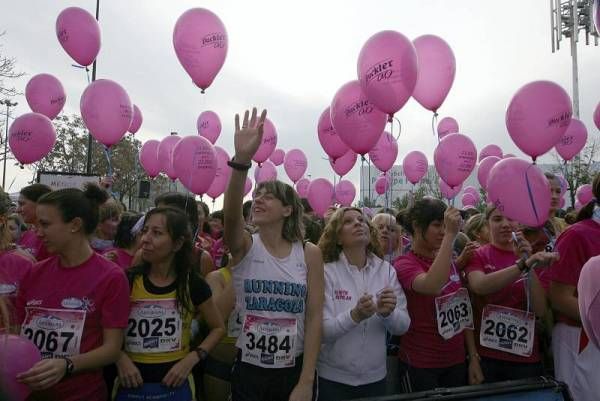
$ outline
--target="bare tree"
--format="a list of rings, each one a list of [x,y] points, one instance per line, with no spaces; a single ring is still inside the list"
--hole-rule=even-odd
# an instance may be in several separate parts
[[[558,165],[552,169],[552,172],[562,174],[569,185],[568,191],[571,202],[570,206],[574,206],[576,197],[576,190],[582,185],[591,183],[595,175],[600,169],[598,162],[598,151],[600,150],[597,142],[594,139],[585,146],[583,150],[568,163],[563,161],[558,154],[552,154]]]
[[[11,97],[17,95],[18,93],[15,87],[7,82],[18,78],[24,75],[24,72],[20,72],[16,70],[16,59],[5,54],[2,48],[2,44],[0,44],[0,97]],[[5,31],[0,32],[0,39],[5,35]]]

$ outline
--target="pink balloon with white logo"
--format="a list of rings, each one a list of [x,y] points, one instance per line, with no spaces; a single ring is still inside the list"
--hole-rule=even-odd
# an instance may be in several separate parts
[[[56,22],[56,35],[63,49],[81,66],[87,66],[91,65],[98,55],[101,45],[101,37],[99,24],[95,18],[87,11],[78,7],[70,7],[63,10],[58,16]]]
[[[334,196],[334,186],[326,179],[322,178],[318,178],[309,183],[307,198],[310,205],[316,214],[322,217],[329,206],[332,204]]]
[[[386,131],[385,130],[376,144],[369,152],[369,157],[371,161],[380,171],[385,172],[389,171],[393,166],[398,154],[398,145],[396,139],[391,134]]]
[[[504,158],[503,157],[503,152],[501,148],[497,145],[493,144],[489,144],[482,148],[479,154],[478,162],[479,161],[480,162],[485,158],[490,156],[494,156],[499,158],[500,159]]]
[[[397,31],[387,30],[376,33],[370,37],[363,46],[359,54],[357,66],[358,79],[367,98],[380,110],[388,114],[390,122],[394,114],[402,108],[411,96],[417,82],[418,68],[417,54],[413,45],[407,37]]]
[[[172,166],[175,177],[178,177],[183,186],[194,194],[201,195],[205,193],[210,187],[215,177],[218,164],[217,155],[211,143],[206,139],[196,135],[184,137],[176,142],[173,135],[163,139],[159,147],[159,151],[165,140],[169,140],[168,144],[175,143],[171,154],[172,158]]]
[[[51,74],[38,74],[31,78],[27,84],[25,90],[26,99],[32,111],[46,116],[52,120],[60,113],[63,108],[66,101],[66,94],[64,88],[59,80]]]
[[[336,93],[331,104],[331,121],[335,130],[344,143],[351,149],[358,154],[364,155],[370,151],[377,142],[384,130],[387,119],[386,114],[378,109],[371,103],[363,92],[358,81],[350,81],[341,87]]]
[[[284,160],[284,168],[288,176],[294,183],[298,181],[303,176],[306,171],[307,167],[307,160],[305,155],[303,151],[299,149],[290,149],[286,154]]]
[[[457,122],[454,118],[450,117],[445,117],[439,122],[437,127],[438,139],[440,140],[447,135],[453,133],[459,133],[459,126]]]
[[[224,25],[217,15],[209,10],[202,8],[194,8],[186,11],[179,17],[175,25],[173,35],[173,45],[178,59],[196,86],[202,89],[202,93],[210,86],[225,62],[228,49],[228,36]]]
[[[403,171],[408,181],[412,183],[413,185],[418,183],[427,173],[428,167],[428,162],[426,157],[424,153],[420,151],[412,151],[407,154],[403,160]]]
[[[477,178],[479,183],[482,188],[487,189],[487,182],[489,175],[489,173],[495,164],[501,160],[503,160],[498,157],[494,156],[489,156],[480,161],[477,173]]]
[[[99,142],[103,144],[107,147],[114,145],[120,141],[126,133],[131,125],[133,117],[133,109],[131,101],[125,89],[115,82],[107,79],[99,79],[89,84],[84,91],[80,100],[80,110],[83,121],[93,137]]]
[[[593,189],[591,184],[585,184],[578,187],[575,194],[576,198],[581,204],[585,206],[587,204],[593,199]]]
[[[555,146],[557,152],[565,161],[569,161],[583,149],[587,141],[588,133],[584,123],[573,117],[567,129],[559,141]]]
[[[440,176],[449,186],[454,187],[463,183],[469,176],[476,165],[477,151],[471,139],[465,135],[456,133],[445,136],[438,144],[434,152],[434,162],[436,170]]]
[[[203,112],[198,116],[197,123],[197,130],[199,135],[206,138],[214,145],[219,137],[222,127],[221,122],[219,116],[214,112],[209,110]]]
[[[256,166],[254,174],[255,180],[257,184],[268,181],[273,181],[277,179],[277,171],[275,166],[270,161],[266,161],[257,166]]]
[[[214,150],[216,155],[217,161],[217,166],[214,178],[210,186],[206,192],[212,199],[215,199],[224,193],[226,189],[230,179],[231,175],[231,167],[229,167],[227,163],[230,159],[228,153],[222,148],[218,146],[214,146]]]
[[[143,116],[141,111],[137,105],[133,104],[133,112],[132,121],[128,130],[130,133],[135,134],[140,128],[143,121]]]
[[[173,165],[174,158],[173,157],[173,152],[175,147],[182,138],[177,135],[171,135],[166,137],[161,140],[157,150],[158,159],[161,167],[161,171],[167,175],[173,181],[178,178],[177,173]],[[216,167],[216,157],[215,159],[215,169]]]
[[[332,168],[340,177],[345,175],[353,168],[356,163],[357,158],[357,154],[353,150],[349,149],[344,155],[336,159],[335,162],[330,159],[329,158],[329,162]]]
[[[282,149],[276,148],[268,159],[276,166],[283,164],[285,157],[285,153]]]
[[[262,141],[252,159],[259,164],[264,162],[268,159],[275,149],[277,144],[277,132],[275,127],[273,123],[266,117],[264,124]]]
[[[308,188],[310,184],[310,180],[306,178],[302,178],[296,182],[295,187],[298,194],[301,198],[306,198],[308,195]]]
[[[160,173],[161,169],[158,157],[158,149],[160,142],[157,140],[147,140],[142,146],[139,153],[139,160],[142,167],[147,174],[150,178],[154,178]]]
[[[54,127],[49,118],[42,114],[38,113],[27,113],[16,118],[10,126],[8,133],[8,144],[12,153],[21,164],[29,164],[39,161],[51,152],[56,141],[56,135]]]
[[[454,188],[452,188],[440,178],[438,182],[439,187],[441,193],[444,198],[450,200],[456,197],[460,192],[462,188],[462,184]]]
[[[341,180],[336,184],[335,189],[335,198],[340,205],[345,206],[351,206],[352,202],[353,202],[356,195],[356,190],[354,184],[348,180]]]
[[[317,128],[319,142],[328,156],[334,160],[344,155],[349,149],[349,148],[342,140],[336,132],[333,127],[331,120],[330,107],[327,107],[322,113],[319,118]]]

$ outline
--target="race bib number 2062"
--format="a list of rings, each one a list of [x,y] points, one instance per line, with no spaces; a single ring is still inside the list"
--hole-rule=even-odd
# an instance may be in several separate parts
[[[480,335],[480,344],[483,346],[521,356],[527,357],[532,354],[534,338],[535,322],[534,314],[526,311],[489,304],[485,307],[482,313]]]

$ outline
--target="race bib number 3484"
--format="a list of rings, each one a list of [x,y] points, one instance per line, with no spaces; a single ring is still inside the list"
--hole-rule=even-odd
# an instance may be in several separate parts
[[[69,357],[80,353],[80,347],[86,314],[85,310],[54,309],[34,307],[28,307],[26,310],[26,316],[21,328],[21,335],[32,341],[38,348],[43,358]]]
[[[258,366],[268,368],[278,368],[295,366],[295,346],[297,331],[297,323],[296,319],[290,318],[283,318],[273,319],[252,315],[246,315],[242,331],[242,361]]]
[[[535,322],[534,314],[526,311],[495,305],[487,305],[483,310],[482,314],[480,334],[480,344],[483,346],[521,356],[527,357],[532,354],[534,338]]]

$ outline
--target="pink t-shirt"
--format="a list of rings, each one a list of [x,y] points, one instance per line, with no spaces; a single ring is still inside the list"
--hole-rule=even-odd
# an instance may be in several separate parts
[[[102,251],[102,255],[105,256],[110,253],[115,255],[115,259],[109,259],[119,266],[125,270],[132,266],[131,265],[134,256],[127,253],[124,249],[118,248],[113,248]]]
[[[41,240],[36,234],[34,229],[29,229],[23,233],[17,244],[22,248],[31,254],[37,261],[41,261],[51,256],[51,254],[47,251],[46,247]]]
[[[407,307],[411,321],[409,329],[400,339],[401,346],[399,356],[402,361],[416,368],[440,368],[453,366],[465,362],[464,335],[461,333],[447,340],[439,334],[436,317],[435,296],[423,295],[414,291],[412,287],[414,279],[419,275],[429,270],[432,262],[418,257],[412,251],[405,255],[398,257],[394,265],[399,281],[405,293],[407,301]],[[456,277],[458,281],[448,281],[440,296],[455,292],[461,288],[460,278]]]
[[[34,265],[22,280],[16,302],[18,319],[22,326],[27,326],[26,315],[37,313],[38,321],[45,324],[34,327],[36,333],[31,333],[34,342],[50,338],[51,330],[67,329],[73,320],[68,323],[60,317],[69,314],[83,315],[84,322],[79,349],[79,355],[100,347],[103,342],[103,328],[127,328],[129,310],[129,285],[122,268],[94,252],[91,257],[81,265],[67,268],[62,267],[58,256],[51,257]],[[108,395],[102,374],[102,369],[80,373],[61,381],[43,394],[48,399],[71,401],[79,400],[104,401]],[[60,342],[57,353],[68,344],[72,347],[76,340],[66,343],[62,333],[57,337]],[[46,352],[52,345],[56,350],[56,341],[53,345],[46,342]],[[53,353],[43,352],[43,357],[53,357]],[[28,336],[25,329],[23,335]],[[75,339],[79,338],[75,332]]]
[[[526,363],[534,363],[540,361],[539,346],[539,339],[538,330],[535,331],[533,348],[532,353],[529,357],[524,357],[480,346],[479,341],[482,311],[485,305],[490,304],[502,306],[515,309],[527,310],[527,301],[525,289],[525,280],[520,278],[497,292],[484,296],[480,296],[474,297],[474,310],[475,338],[478,348],[478,352],[481,356],[506,361]],[[518,259],[514,252],[500,249],[490,244],[488,244],[477,249],[465,270],[468,279],[469,272],[480,271],[487,274],[495,272],[514,265]]]
[[[560,260],[551,266],[548,274],[550,281],[556,282],[577,287],[581,270],[584,264],[592,257],[600,254],[600,225],[593,220],[589,219],[577,223],[567,228],[559,237],[556,243],[555,249],[560,255]],[[557,313],[557,320],[573,326],[580,326],[580,324],[565,316]]]
[[[0,252],[0,296],[5,297],[8,301],[11,314],[8,321],[14,322],[16,318],[12,312],[14,312],[14,304],[22,279],[29,271],[33,265],[32,261],[12,250],[10,251]]]

